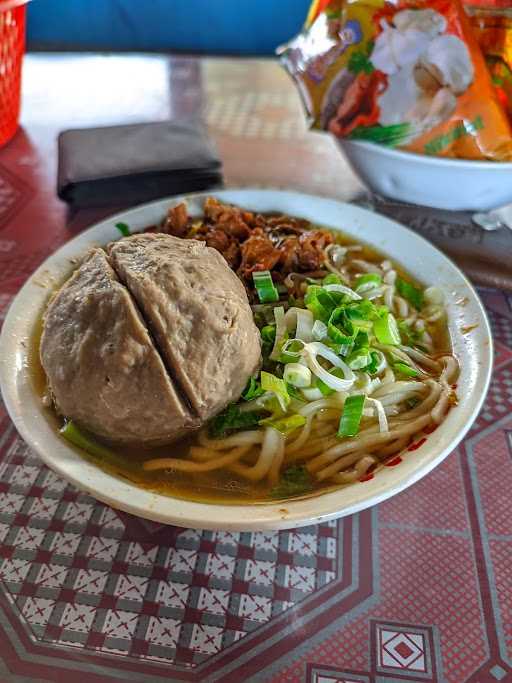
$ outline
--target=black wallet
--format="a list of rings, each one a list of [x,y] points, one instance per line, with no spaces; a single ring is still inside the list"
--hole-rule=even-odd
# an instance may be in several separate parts
[[[198,123],[165,122],[161,122],[63,131],[58,137],[58,196],[75,207],[102,206],[132,204],[170,195],[203,190],[222,185],[221,161],[203,126]]]

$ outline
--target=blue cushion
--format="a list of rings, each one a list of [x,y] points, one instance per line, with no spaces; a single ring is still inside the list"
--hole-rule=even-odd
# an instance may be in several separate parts
[[[259,55],[272,54],[279,44],[288,40],[299,31],[306,15],[310,0],[145,0],[36,0],[28,5],[28,46],[71,49],[90,48],[113,50],[164,50],[203,53],[252,54]]]

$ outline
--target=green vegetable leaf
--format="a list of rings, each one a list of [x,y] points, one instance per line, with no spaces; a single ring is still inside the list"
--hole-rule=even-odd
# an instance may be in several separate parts
[[[218,438],[223,437],[232,432],[252,428],[258,426],[260,420],[266,417],[266,413],[261,411],[255,411],[241,412],[240,408],[235,404],[229,404],[225,410],[209,421],[208,430],[211,438]]]
[[[291,466],[284,470],[277,485],[272,490],[270,494],[272,498],[279,499],[287,498],[307,493],[313,489],[313,480],[307,469],[302,465]]]
[[[241,396],[245,401],[250,401],[262,395],[264,392],[259,382],[253,377],[251,377],[244,391]]]
[[[115,223],[115,227],[120,231],[123,236],[128,236],[130,235],[130,231],[129,227],[126,223],[122,222]]]
[[[306,418],[298,414],[289,416],[276,418],[272,417],[266,418],[260,421],[260,425],[270,426],[272,427],[284,435],[289,435],[297,429],[303,426],[306,422]]]
[[[401,296],[412,304],[416,309],[420,310],[423,305],[423,300],[424,298],[422,290],[416,287],[407,281],[397,276],[396,283],[396,288],[398,292]]]

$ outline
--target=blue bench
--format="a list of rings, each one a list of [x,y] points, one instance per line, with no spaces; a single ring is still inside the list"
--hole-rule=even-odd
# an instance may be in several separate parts
[[[28,5],[28,48],[83,50],[91,49],[108,50],[169,51],[208,54],[272,55],[276,47],[289,39],[299,31],[307,13],[310,0],[35,0]]]

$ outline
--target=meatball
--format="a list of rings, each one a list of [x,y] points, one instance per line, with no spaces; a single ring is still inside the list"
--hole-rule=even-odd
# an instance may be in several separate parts
[[[240,395],[248,379],[258,368],[260,361],[260,339],[243,286],[218,253],[202,243],[159,234],[129,236],[111,244],[106,251],[98,248],[90,251],[81,265],[50,302],[44,317],[40,357],[56,407],[61,414],[108,441],[154,445],[168,443],[197,428]]]

